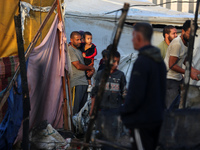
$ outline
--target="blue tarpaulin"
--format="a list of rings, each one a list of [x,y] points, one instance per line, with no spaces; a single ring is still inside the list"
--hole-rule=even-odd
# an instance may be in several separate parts
[[[0,125],[0,150],[7,150],[12,149],[12,146],[17,136],[23,117],[23,99],[21,81],[21,76],[19,75],[16,81],[17,82],[16,87],[17,88],[13,88],[10,90],[10,94],[8,100],[8,108],[5,116],[3,120]]]

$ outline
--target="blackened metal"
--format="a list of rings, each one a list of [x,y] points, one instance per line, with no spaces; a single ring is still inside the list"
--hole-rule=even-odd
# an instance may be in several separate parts
[[[23,103],[23,133],[22,146],[23,150],[28,150],[29,148],[29,116],[30,106],[29,93],[27,79],[27,73],[25,60],[24,49],[23,39],[22,35],[21,22],[21,15],[19,12],[19,15],[14,17],[16,33],[17,37],[18,51],[19,60],[20,64],[21,77],[22,85]]]
[[[186,102],[188,91],[190,78],[191,72],[191,67],[193,55],[194,43],[196,33],[197,29],[198,14],[199,10],[199,4],[200,0],[197,0],[195,15],[194,21],[191,21],[191,24],[190,29],[191,27],[190,34],[189,44],[187,58],[185,63],[186,67],[184,79],[184,83],[185,93],[183,100],[183,108],[187,107],[186,106]]]

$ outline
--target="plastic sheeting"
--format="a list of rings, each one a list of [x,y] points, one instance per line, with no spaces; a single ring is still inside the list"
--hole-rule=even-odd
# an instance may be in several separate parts
[[[8,105],[8,107],[7,112],[3,120],[0,125],[0,149],[3,150],[7,150],[11,149],[15,139],[17,136],[18,131],[20,127],[22,119],[23,119],[23,99],[21,83],[21,79],[20,75],[19,75],[16,82],[17,86],[17,88],[13,88],[10,90],[10,94],[8,100],[7,99]]]

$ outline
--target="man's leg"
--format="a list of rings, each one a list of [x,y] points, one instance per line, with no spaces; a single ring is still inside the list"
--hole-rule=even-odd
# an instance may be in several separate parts
[[[81,89],[82,95],[79,107],[79,112],[81,109],[85,104],[88,98],[88,94],[87,89],[88,89],[88,85],[82,85],[82,88]]]
[[[131,141],[132,146],[132,150],[140,150],[138,148],[138,144],[136,140],[135,133],[135,128],[130,128],[130,135],[132,139],[132,143]]]
[[[73,101],[74,105],[73,110],[73,115],[74,115],[80,111],[80,110],[84,105],[87,100],[87,95],[88,97],[87,91],[87,87],[89,86],[85,85],[79,85],[75,86],[75,89],[74,88],[73,86],[73,90],[75,90],[74,92],[73,95]]]
[[[157,146],[158,142],[159,135],[160,129],[161,126],[159,125],[156,126],[143,128],[132,128],[130,129],[131,133],[130,134],[133,139],[132,145],[132,149],[135,150],[155,150]]]
[[[167,83],[166,94],[166,105],[168,110],[170,106],[171,105],[178,95],[180,95],[180,87],[181,81],[171,80],[173,79],[167,79]]]
[[[160,130],[160,126],[155,127],[145,128],[139,129],[139,130],[142,142],[142,144],[144,148],[144,150],[155,150],[157,146],[158,142],[159,134]]]

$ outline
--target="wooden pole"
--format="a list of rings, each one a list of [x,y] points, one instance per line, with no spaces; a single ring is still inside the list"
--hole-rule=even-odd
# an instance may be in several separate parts
[[[71,94],[70,83],[70,79],[68,71],[65,69],[65,73],[67,81],[68,94],[69,104],[69,109],[70,109],[67,113],[70,111],[70,114],[71,128],[72,133],[74,131],[73,127],[72,116],[72,109]],[[62,20],[63,22],[63,24],[65,24],[63,19],[61,13],[60,4],[60,0],[57,0],[57,3],[59,3],[59,9],[60,11],[58,11],[58,16],[60,16],[60,20]],[[66,46],[68,47],[67,44]],[[65,106],[67,106],[66,104]],[[65,26],[64,27],[65,29]],[[68,115],[69,117],[69,114]]]
[[[70,110],[70,114],[71,128],[72,133],[74,131],[72,119],[72,100],[71,102],[72,98],[71,100],[71,94],[70,83],[70,79],[68,73],[68,72],[69,71],[65,70],[66,71],[66,75],[68,88],[69,102]]]
[[[66,88],[65,77],[62,77],[63,94],[63,107],[64,123],[64,128],[65,130],[69,130],[68,115],[67,101]],[[59,22],[62,22],[62,17],[61,13],[60,4],[59,0],[57,0],[57,10],[58,14]],[[60,56],[61,54],[61,50],[60,43],[62,39],[61,40],[62,34],[59,30],[58,33],[59,31],[59,44]]]

